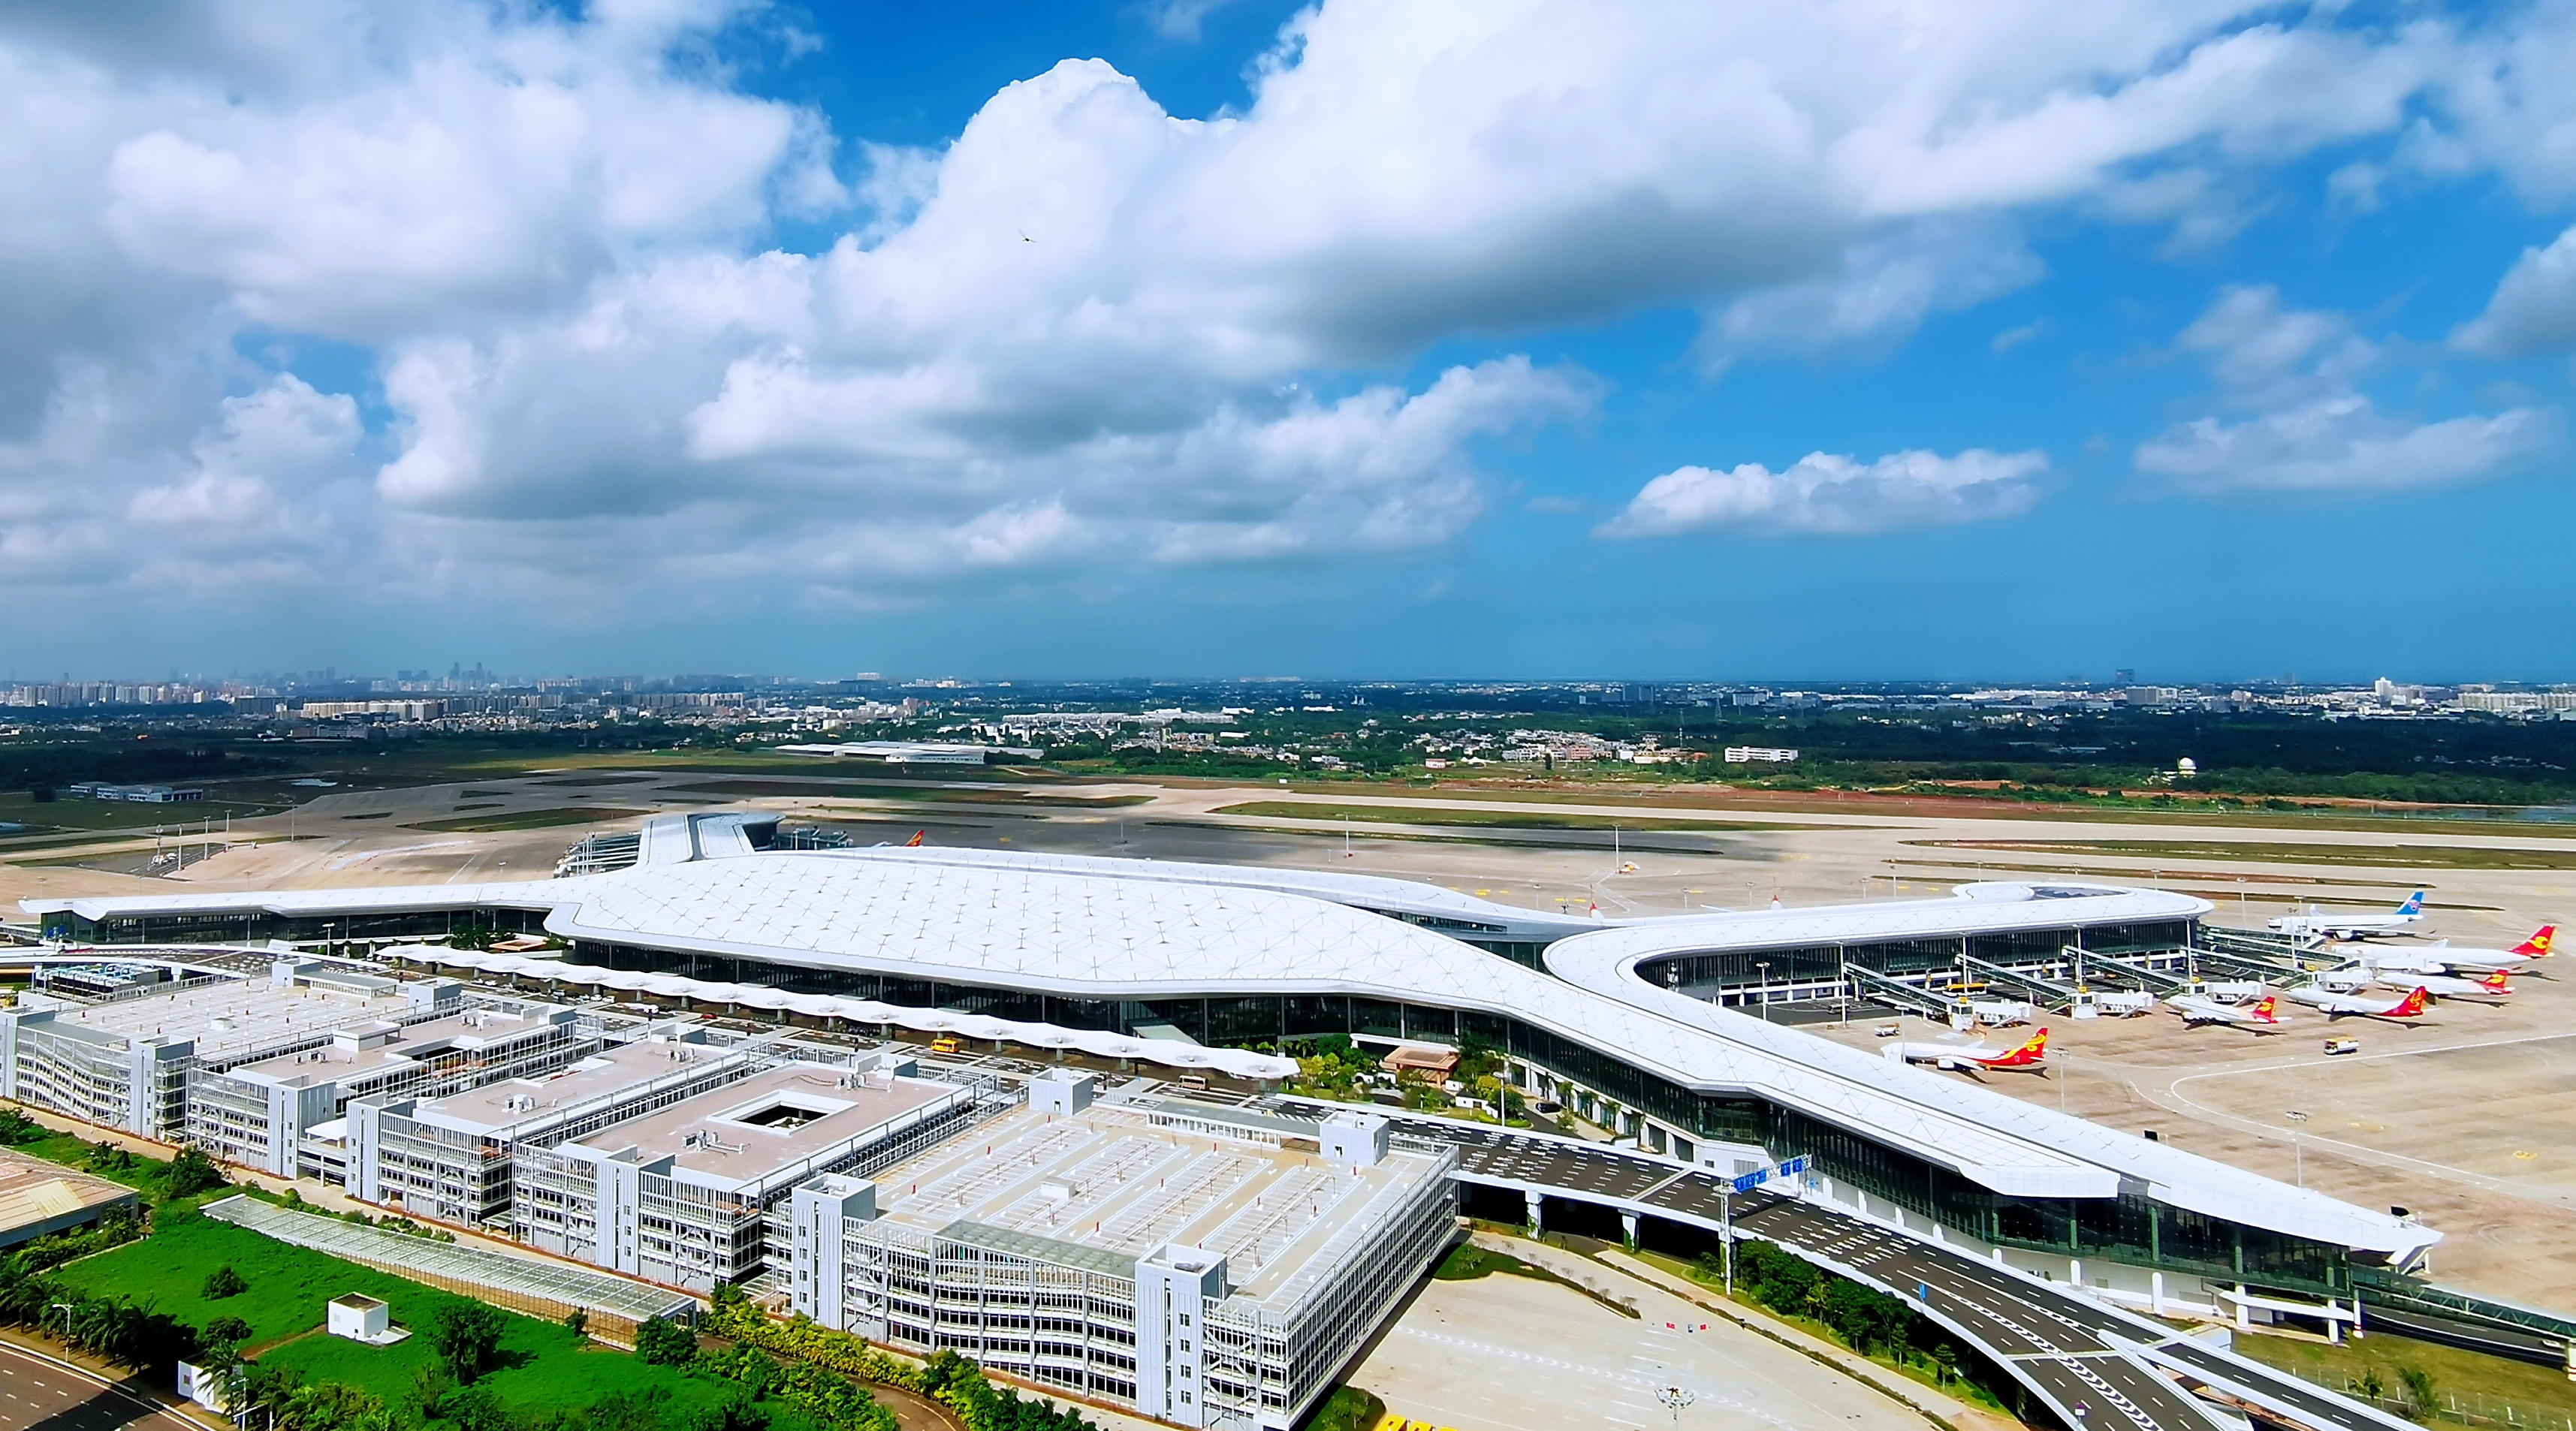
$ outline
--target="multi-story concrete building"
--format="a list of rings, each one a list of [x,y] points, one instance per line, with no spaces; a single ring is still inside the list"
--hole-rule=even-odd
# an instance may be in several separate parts
[[[396,1206],[415,1216],[472,1226],[505,1224],[511,1201],[513,1156],[520,1146],[544,1147],[579,1137],[737,1081],[760,1067],[749,1048],[719,1049],[705,1043],[703,1030],[668,1026],[655,1034],[587,1057],[548,1077],[507,1079],[443,1097],[362,1097],[349,1102],[336,1148],[314,1152],[342,1160],[349,1192],[364,1201]]]
[[[544,1146],[521,1144],[514,1156],[510,1219],[513,1235],[538,1247],[696,1291],[759,1277],[771,1264],[774,1241],[782,1263],[789,1226],[782,1206],[797,1185],[818,1175],[890,1161],[947,1137],[984,1105],[976,1088],[910,1076],[911,1063],[866,1055],[848,1065],[789,1062],[588,1135]]]
[[[504,1079],[531,1077],[551,1072],[597,1049],[597,1035],[584,1033],[572,1008],[476,997],[465,1011],[406,1026],[384,1021],[338,1029],[321,1045],[217,1072],[200,1070],[186,1100],[186,1138],[218,1158],[283,1176],[298,1176],[304,1136],[333,1121],[357,1097],[445,1094]]]
[[[1088,1078],[1039,1079],[1026,1109],[875,1176],[810,1183],[795,1198],[790,1304],[825,1323],[922,1352],[952,1348],[982,1364],[1078,1396],[1120,1402],[1181,1426],[1293,1427],[1453,1235],[1452,1148],[1391,1137],[1385,1119],[1353,1111],[1318,1125],[1205,1105],[1092,1105]]]
[[[16,1008],[0,1010],[0,1095],[148,1137],[177,1141],[186,1135],[191,1082],[207,1073],[323,1048],[344,1028],[423,1022],[460,1011],[462,986],[451,980],[398,981],[281,960],[268,979],[190,985],[162,995],[140,987],[134,995],[91,1004],[30,994]]]

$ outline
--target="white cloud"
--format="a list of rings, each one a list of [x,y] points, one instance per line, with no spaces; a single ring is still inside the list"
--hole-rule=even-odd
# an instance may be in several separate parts
[[[2167,479],[2180,489],[2207,495],[2266,493],[2358,494],[2463,484],[2506,475],[2551,449],[2558,439],[2555,415],[2528,407],[2420,424],[2380,413],[2365,395],[2344,392],[2233,424],[2206,417],[2185,423],[2140,446],[2135,457],[2139,470]]]
[[[2211,415],[2181,422],[2135,449],[2135,468],[2177,489],[2201,495],[2370,493],[2463,484],[2511,474],[2556,446],[2559,427],[2556,413],[2531,407],[2425,422],[2383,413],[2359,384],[2386,356],[2339,314],[2287,308],[2274,288],[2230,288],[2179,336],[2178,348],[2203,356],[2219,384],[2218,403],[2253,415],[2232,423]]]
[[[2450,335],[2454,346],[2482,355],[2501,358],[2522,357],[2576,346],[2576,227],[2571,227],[2545,248],[2527,248],[2500,281],[2483,314]]]
[[[1847,456],[1817,452],[1778,472],[1750,462],[1725,471],[1689,465],[1649,480],[1619,515],[1594,530],[1602,538],[1635,538],[1718,532],[1758,535],[1856,535],[1993,520],[2025,513],[2043,497],[2050,464],[2043,452],[2002,453],[1972,448],[1949,458],[1922,449],[1893,453],[1865,465]]]
[[[2174,224],[2178,242],[2214,242],[2281,161],[2378,135],[2382,165],[2503,164],[2535,193],[2554,181],[2554,28],[2536,12],[2482,32],[2437,19],[2375,28],[2238,0],[2001,1],[1922,8],[1323,2],[1292,21],[1237,112],[1183,119],[1099,61],[1070,61],[995,94],[947,145],[900,149],[837,133],[823,113],[748,93],[726,56],[795,57],[811,43],[749,0],[622,0],[579,7],[178,0],[148,25],[78,7],[25,7],[1,23],[0,166],[0,549],[40,581],[131,581],[139,528],[227,530],[200,567],[283,579],[254,549],[265,531],[317,587],[364,592],[520,592],[539,582],[802,581],[857,598],[952,577],[1424,551],[1458,539],[1493,502],[1479,443],[1590,408],[1587,377],[1503,358],[1409,386],[1384,379],[1433,347],[1675,304],[1705,314],[1704,363],[1878,354],[1929,320],[2032,282],[2031,216]],[[1771,474],[1753,530],[1855,530],[1992,516],[2033,500],[2039,468],[1974,477],[1973,454]],[[2208,352],[2251,373],[2224,401],[2268,413],[2338,390],[2328,348],[2377,351],[2347,332],[2278,360],[2212,329]],[[274,369],[314,337],[355,345],[382,390],[327,396]],[[241,394],[260,394],[340,453],[313,469],[250,454],[260,422]],[[845,237],[818,254],[765,251],[783,218],[840,223]],[[352,441],[313,405],[355,400],[392,420]],[[1145,11],[1179,34],[1209,7],[1177,0]]]
[[[2012,233],[1988,223],[1918,224],[1885,238],[1857,244],[1842,254],[1838,272],[1767,288],[1731,302],[1716,315],[1701,343],[1705,363],[1721,369],[1746,356],[1780,352],[1809,357],[1879,353],[1904,341],[1932,314],[1969,308],[2039,280],[2043,266]]]

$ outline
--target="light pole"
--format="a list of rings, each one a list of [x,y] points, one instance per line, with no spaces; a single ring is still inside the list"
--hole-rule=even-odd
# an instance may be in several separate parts
[[[1767,1006],[1770,1001],[1767,980],[1767,972],[1770,966],[1769,961],[1755,961],[1758,974],[1758,987],[1762,1008],[1762,1018],[1767,1024]]]
[[[2298,1187],[2304,1189],[2303,1144],[2300,1129],[2311,1117],[2306,1111],[2293,1109],[2286,1111],[2284,1116],[2290,1121],[2293,1127],[2295,1181]]]
[[[1688,1389],[1676,1386],[1657,1388],[1656,1396],[1659,1402],[1672,1412],[1674,1421],[1677,1425],[1679,1410],[1695,1402],[1695,1394]]]

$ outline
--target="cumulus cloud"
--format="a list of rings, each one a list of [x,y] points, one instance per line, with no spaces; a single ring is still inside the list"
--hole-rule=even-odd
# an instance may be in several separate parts
[[[2481,316],[2455,330],[2450,341],[2459,348],[2485,356],[2501,358],[2523,357],[2576,346],[2576,227],[2571,227],[2545,248],[2527,248],[2506,273]]]
[[[1072,60],[1000,90],[943,146],[893,148],[745,87],[723,56],[793,61],[809,45],[756,3],[360,6],[344,0],[177,0],[147,26],[58,6],[0,18],[0,132],[0,237],[0,554],[35,581],[131,580],[136,529],[241,533],[201,557],[271,582],[255,533],[300,552],[305,579],[345,590],[519,592],[528,581],[661,582],[666,591],[784,578],[855,600],[948,578],[1421,552],[1457,540],[1494,501],[1483,444],[1592,409],[1588,377],[1503,356],[1404,384],[1387,378],[1443,342],[1508,354],[1514,333],[1670,305],[1704,314],[1703,364],[1881,354],[1928,320],[2033,282],[2028,214],[2174,224],[2181,242],[2215,242],[2269,166],[2377,135],[2387,168],[2496,164],[2536,194],[2555,182],[2559,27],[2535,10],[2479,31],[2437,18],[2374,26],[2238,0],[1986,1],[1922,11],[1656,3],[1318,4],[1289,22],[1238,110],[1179,117],[1105,63]],[[1612,525],[1722,519],[1756,531],[1862,531],[2003,514],[2036,499],[2037,457],[1967,453],[1681,477]],[[2340,337],[2321,337],[2228,401],[2270,413],[2333,396]],[[354,347],[375,389],[326,394],[288,357],[311,338]],[[841,231],[816,253],[776,248],[785,217]],[[1213,7],[1157,0],[1143,14],[1179,37]],[[2212,331],[2214,362],[2272,361]]]
[[[2384,349],[2358,335],[2341,314],[2292,309],[2268,286],[2229,289],[2178,337],[2177,348],[2202,356],[2219,385],[2216,403],[2251,415],[2232,422],[2212,415],[2181,422],[2135,449],[2134,466],[2178,490],[2204,495],[2369,493],[2462,484],[2511,474],[2557,446],[2560,424],[2554,411],[2525,407],[2427,422],[2383,412],[2360,384],[2385,357]]]
[[[1634,538],[1722,532],[1756,535],[1859,535],[1998,519],[2025,513],[2043,497],[2050,464],[2042,451],[2004,453],[1971,448],[1950,458],[1925,450],[1901,451],[1864,465],[1848,456],[1817,452],[1778,472],[1752,462],[1724,471],[1689,465],[1649,480],[1620,514],[1594,530],[1602,538]]]
[[[2140,446],[2135,456],[2138,468],[2192,492],[2215,495],[2251,493],[2369,493],[2460,484],[2506,475],[2555,446],[2558,425],[2552,414],[2528,407],[2421,424],[2383,414],[2361,393],[2342,393],[2232,424],[2208,417],[2182,424]]]

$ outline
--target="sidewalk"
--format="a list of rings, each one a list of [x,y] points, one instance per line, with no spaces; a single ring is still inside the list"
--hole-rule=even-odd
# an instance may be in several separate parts
[[[1936,1424],[1960,1431],[2027,1431],[2015,1418],[1968,1404],[1796,1326],[1733,1302],[1698,1284],[1615,1249],[1606,1250],[1595,1260],[1545,1244],[1479,1230],[1472,1237],[1478,1245],[1507,1253],[1617,1299],[1617,1293],[1599,1273],[1605,1266],[1697,1305],[1745,1329],[1779,1343],[1919,1413]]]

